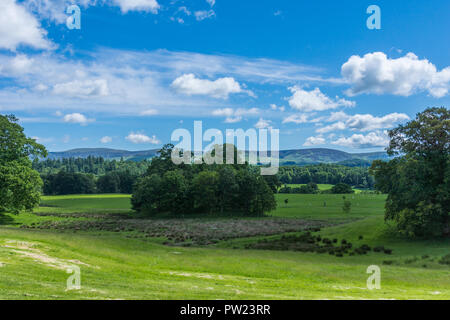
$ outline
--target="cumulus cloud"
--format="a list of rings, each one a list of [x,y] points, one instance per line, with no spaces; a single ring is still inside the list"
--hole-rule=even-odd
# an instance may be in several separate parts
[[[50,49],[53,45],[46,37],[47,33],[41,26],[37,19],[23,6],[19,4],[14,0],[2,0],[0,3],[0,48],[15,51],[19,45],[23,45],[30,46],[37,49]]]
[[[88,124],[90,122],[96,121],[93,119],[89,119],[84,115],[80,113],[71,113],[73,114],[68,114],[63,117],[64,122],[68,123],[72,123],[84,125]]]
[[[109,136],[105,136],[101,138],[100,141],[101,143],[106,144],[112,142],[112,138]]]
[[[303,114],[295,114],[284,118],[282,122],[283,123],[292,123],[299,124],[308,122],[308,118],[307,115]]]
[[[235,93],[249,92],[242,89],[240,84],[232,77],[228,77],[220,78],[214,81],[206,79],[201,79],[197,78],[194,74],[185,74],[175,79],[172,83],[172,87],[178,92],[188,95],[205,95],[210,96],[216,98],[227,99],[230,94]]]
[[[418,92],[428,92],[431,96],[439,98],[448,94],[450,87],[450,67],[446,67],[440,71],[430,62],[426,59],[420,59],[413,53],[409,53],[402,57],[395,59],[388,58],[385,53],[381,52],[367,53],[362,57],[355,55],[342,65],[341,69],[341,73],[344,79],[353,86],[345,92],[351,96],[365,93],[382,94],[390,94],[402,96],[409,96]]]
[[[329,121],[341,120],[330,125],[315,130],[319,133],[324,133],[333,131],[338,130],[346,130],[346,129],[358,131],[370,131],[380,129],[385,129],[394,127],[398,123],[404,121],[409,120],[409,116],[403,113],[393,113],[380,117],[374,116],[370,114],[362,114],[348,115],[342,112],[333,113],[328,120]]]
[[[321,136],[316,136],[318,137],[310,136],[312,137],[308,137],[303,145],[304,146],[312,146],[325,144],[326,140]]]
[[[7,76],[20,76],[25,74],[29,72],[32,67],[34,61],[32,58],[28,58],[25,54],[17,54],[17,55],[9,60],[9,63],[4,65],[0,66],[0,74]]]
[[[53,89],[53,93],[75,97],[84,97],[107,96],[109,93],[108,84],[105,79],[97,79],[93,80],[77,80],[64,83],[59,83],[54,85]]]
[[[291,107],[300,111],[308,112],[315,111],[322,111],[331,109],[335,109],[339,107],[353,107],[356,105],[354,101],[349,101],[345,99],[337,97],[333,99],[322,93],[318,87],[311,91],[308,91],[296,86],[288,88],[293,94],[288,100]]]
[[[357,149],[362,148],[385,147],[389,144],[389,140],[388,136],[386,132],[371,132],[366,135],[360,134],[354,134],[349,137],[342,137],[336,140],[331,142],[332,144],[341,146],[354,148]]]
[[[285,107],[283,106],[278,106],[275,104],[270,104],[270,106],[271,110],[275,110],[274,111],[278,110],[282,112],[286,111],[285,110]]]
[[[271,120],[267,120],[262,118],[259,118],[258,122],[254,125],[256,127],[254,128],[261,129],[272,128],[272,122]]]
[[[161,141],[157,139],[155,135],[154,135],[151,137],[141,133],[135,133],[131,132],[125,139],[135,144],[159,144],[162,142]]]
[[[244,116],[253,116],[259,114],[259,109],[257,108],[244,109],[242,108],[235,109],[229,108],[220,108],[222,109],[217,109],[212,111],[212,115],[215,116],[219,116],[226,117],[225,122],[226,123],[233,123],[240,122]]]

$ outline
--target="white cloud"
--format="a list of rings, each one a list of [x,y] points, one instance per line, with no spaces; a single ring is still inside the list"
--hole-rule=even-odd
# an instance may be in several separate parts
[[[224,123],[236,123],[242,121],[242,117],[238,116],[234,117],[226,117],[226,120],[225,118]]]
[[[153,144],[159,144],[162,142],[161,141],[157,139],[155,135],[154,135],[151,137],[148,136],[144,134],[138,133],[131,133],[125,138],[129,141],[135,144],[148,144],[146,143]]]
[[[25,7],[19,4],[14,0],[0,0],[0,48],[15,51],[19,45],[26,45],[38,49],[49,49],[53,46],[51,42],[46,39],[47,32],[43,29],[37,19],[33,15],[29,13]]]
[[[93,80],[77,80],[65,83],[59,83],[54,85],[53,89],[53,93],[75,97],[84,97],[107,96],[109,93],[108,84],[105,79],[97,79]]]
[[[216,80],[212,81],[207,79],[202,79],[196,78],[195,74],[185,74],[175,79],[172,83],[172,87],[178,92],[188,95],[205,95],[217,98],[227,99],[230,94],[235,93],[240,93],[245,92],[240,85],[234,78],[230,77],[220,78]]]
[[[259,109],[257,108],[253,108],[247,109],[239,108],[235,110],[231,108],[221,108],[223,109],[219,109],[213,110],[211,114],[214,116],[219,116],[226,117],[225,121],[223,122],[228,123],[233,123],[240,122],[244,116],[253,116],[259,114]]]
[[[215,11],[211,9],[212,10],[203,10],[194,12],[195,18],[196,16],[197,21],[200,21],[211,18],[215,16]]]
[[[34,62],[34,60],[29,58],[24,54],[17,54],[16,56],[11,59],[10,59],[9,63],[2,66],[0,66],[0,74],[2,74],[8,76],[20,76],[27,73],[31,68]]]
[[[215,4],[216,0],[206,0],[206,1],[212,8]]]
[[[69,123],[73,123],[77,124],[86,125],[87,123],[95,121],[94,119],[89,119],[84,115],[80,113],[71,113],[73,114],[68,114],[63,117],[64,122]]]
[[[315,88],[315,89],[311,91],[307,91],[299,87],[296,86],[288,88],[293,94],[288,100],[291,107],[298,110],[306,112],[317,111],[322,111],[330,109],[334,109],[340,107],[353,107],[356,105],[355,102],[346,100],[338,97],[334,99],[331,98],[322,93],[319,88]]]
[[[341,72],[344,79],[353,86],[346,93],[351,96],[364,93],[383,94],[391,94],[403,96],[409,96],[418,92],[427,92],[431,95],[438,98],[447,95],[450,89],[450,66],[438,71],[435,65],[425,59],[420,60],[414,53],[408,53],[403,57],[395,59],[388,58],[384,52],[375,52],[369,53],[361,57],[357,55],[350,57],[348,61],[342,65]]]
[[[357,149],[362,148],[385,147],[389,144],[389,139],[386,132],[371,132],[366,135],[360,134],[354,134],[349,137],[342,137],[330,143],[341,146],[354,148]]]
[[[100,141],[101,143],[106,144],[112,142],[112,138],[108,136],[105,136],[101,138]]]
[[[158,114],[159,113],[158,110],[154,109],[148,109],[143,111],[139,114],[141,115],[144,116],[153,116]]]
[[[270,106],[271,110],[275,110],[274,111],[278,110],[282,112],[286,111],[285,110],[285,107],[283,106],[278,106],[275,104],[270,104]]]
[[[318,129],[317,128],[316,132],[321,133],[325,133],[337,130],[345,130],[346,128],[346,126],[344,122],[340,121]]]
[[[283,123],[292,123],[299,124],[308,122],[308,117],[304,114],[295,114],[284,118],[282,122]]]
[[[324,138],[320,136],[316,136],[318,137],[310,136],[312,137],[308,137],[303,145],[304,146],[311,146],[325,144],[326,141],[325,138]]]
[[[217,116],[232,116],[234,114],[234,110],[231,108],[224,108],[222,109],[217,109],[212,111],[212,115]]]
[[[16,57],[0,52],[0,79],[6,84],[0,91],[0,99],[3,111],[27,110],[53,112],[59,110],[66,113],[94,111],[108,114],[137,115],[148,109],[155,109],[162,115],[210,115],[211,109],[224,107],[221,99],[205,99],[205,95],[181,95],[167,85],[182,74],[196,74],[199,79],[216,79],[228,76],[239,82],[242,93],[250,94],[241,82],[264,83],[282,83],[317,78],[313,75],[317,70],[311,67],[267,59],[257,59],[225,55],[208,55],[190,52],[174,52],[163,50],[144,52],[109,49],[103,48],[90,53],[91,59],[81,59],[74,56],[65,57],[56,52],[37,53],[19,56],[16,61],[23,61],[22,67],[10,68],[15,64]],[[231,101],[227,107],[237,108],[241,101]]]
[[[256,127],[254,128],[261,129],[272,128],[272,122],[271,120],[267,120],[262,118],[259,118],[258,122],[254,125]]]
[[[157,13],[160,8],[160,6],[156,0],[114,0],[114,3],[118,5],[123,13],[126,13],[130,11],[140,11],[151,12],[155,14]]]
[[[394,127],[398,123],[404,121],[409,120],[409,116],[403,113],[392,113],[381,117],[377,117],[370,114],[362,114],[348,115],[342,112],[333,113],[328,120],[329,121],[341,120],[328,126],[323,127],[315,130],[320,133],[324,133],[333,131],[338,130],[347,130],[345,129],[360,131],[368,131],[380,129],[385,129]]]

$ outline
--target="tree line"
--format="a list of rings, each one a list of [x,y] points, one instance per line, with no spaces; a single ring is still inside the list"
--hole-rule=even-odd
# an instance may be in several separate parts
[[[331,184],[335,185],[339,183],[344,183],[359,188],[368,189],[372,189],[375,183],[374,178],[369,172],[368,168],[360,167],[350,167],[334,164],[318,164],[320,165],[294,166],[286,166],[280,167],[278,176],[280,181],[284,184],[307,184],[311,182],[319,184]]]
[[[145,173],[150,162],[146,160],[138,161],[124,160],[123,158],[119,160],[108,160],[101,157],[88,156],[87,158],[73,158],[51,159],[33,159],[32,168],[42,174],[54,174],[63,171],[70,173],[80,173],[97,175],[98,176],[113,172],[122,172],[124,171],[129,172],[134,175],[141,175]]]

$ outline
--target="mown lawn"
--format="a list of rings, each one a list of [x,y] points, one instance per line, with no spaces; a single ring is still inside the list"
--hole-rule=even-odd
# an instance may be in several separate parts
[[[383,220],[384,195],[349,195],[353,208],[349,215],[342,212],[342,195],[277,195],[278,209],[272,213],[272,217],[334,220],[346,220],[345,224],[320,229],[320,236],[352,241],[354,245],[367,244],[371,246],[384,245],[394,250],[391,255],[371,252],[366,255],[337,257],[326,254],[244,249],[243,244],[256,241],[262,237],[239,238],[199,247],[164,246],[166,239],[137,236],[132,232],[23,229],[20,225],[46,221],[90,219],[89,214],[108,213],[126,213],[130,211],[129,196],[121,195],[45,197],[41,203],[46,206],[38,209],[38,214],[52,214],[42,216],[26,213],[15,216],[7,214],[0,218],[0,299],[7,299],[450,299],[450,267],[439,263],[443,255],[450,253],[450,240],[414,241],[400,237]],[[81,290],[66,291],[66,266],[75,264],[81,268]],[[381,290],[366,289],[367,267],[374,264],[381,267]],[[288,204],[284,204],[285,197],[289,199]],[[84,214],[80,219],[76,214]]]

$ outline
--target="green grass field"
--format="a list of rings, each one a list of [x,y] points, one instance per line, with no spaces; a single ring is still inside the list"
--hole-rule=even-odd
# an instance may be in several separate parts
[[[41,206],[35,213],[7,214],[0,216],[0,299],[450,299],[450,267],[438,262],[442,257],[450,252],[450,239],[436,241],[408,240],[395,234],[392,226],[384,224],[383,211],[385,196],[357,194],[346,196],[352,203],[351,214],[342,213],[342,195],[277,195],[278,207],[268,218],[243,219],[248,223],[282,219],[321,220],[340,224],[320,229],[320,236],[352,241],[354,245],[386,246],[394,250],[391,255],[372,252],[362,255],[338,257],[326,254],[285,251],[245,249],[245,245],[266,238],[277,238],[281,235],[263,236],[259,235],[223,240],[206,245],[190,246],[165,245],[167,239],[163,237],[149,237],[136,230],[78,229],[74,228],[40,229],[41,224],[62,222],[77,225],[82,222],[89,223],[102,219],[108,223],[121,216],[120,223],[146,224],[145,220],[132,219],[128,195],[109,195],[44,197]],[[81,270],[81,289],[66,291],[67,269],[69,265],[77,265]],[[366,283],[368,276],[366,270],[369,265],[378,265],[381,269],[381,290],[367,290]],[[211,228],[218,223],[239,223],[234,216],[212,219]],[[151,222],[164,229],[164,224],[172,224],[170,219],[156,220]],[[196,218],[189,226],[200,225],[203,219]]]

